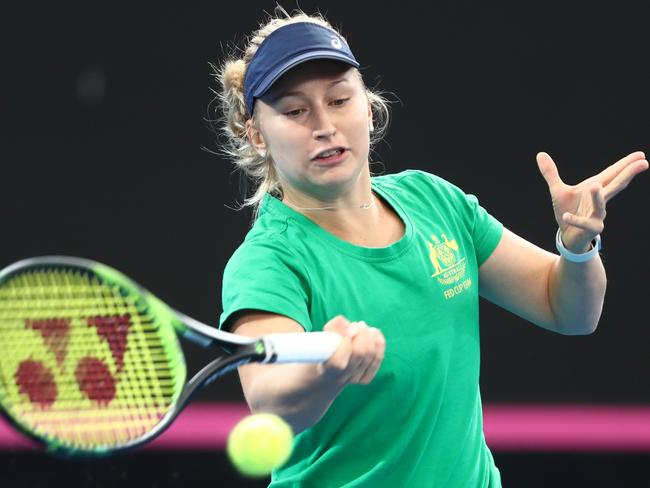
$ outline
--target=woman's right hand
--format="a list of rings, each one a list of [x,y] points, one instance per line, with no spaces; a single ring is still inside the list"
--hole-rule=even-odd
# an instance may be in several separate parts
[[[329,360],[318,365],[320,373],[325,377],[344,384],[367,384],[371,382],[379,369],[384,357],[386,343],[383,333],[377,328],[368,326],[365,322],[350,322],[344,316],[338,315],[324,326],[325,331],[339,333],[342,337],[341,343]]]

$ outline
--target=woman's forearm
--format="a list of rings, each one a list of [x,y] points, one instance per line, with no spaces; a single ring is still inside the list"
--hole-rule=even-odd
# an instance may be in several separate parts
[[[253,413],[260,412],[270,412],[278,415],[285,419],[296,433],[312,426],[323,416],[333,401],[344,388],[346,383],[324,374],[319,366],[314,364],[287,364],[285,365],[275,365],[258,374],[246,395],[247,400]]]
[[[596,328],[602,311],[606,287],[606,273],[599,255],[584,263],[574,263],[560,257],[552,264],[549,274],[549,302],[555,318],[556,331],[560,333],[570,335],[582,335],[592,333]]]

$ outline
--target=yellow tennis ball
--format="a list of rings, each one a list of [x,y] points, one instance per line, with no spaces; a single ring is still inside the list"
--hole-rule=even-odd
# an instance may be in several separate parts
[[[292,453],[293,433],[291,428],[283,419],[276,415],[268,413],[261,413],[248,416],[235,425],[228,438],[227,453],[232,463],[243,475],[251,477],[261,477],[269,475],[272,470],[284,464]]]

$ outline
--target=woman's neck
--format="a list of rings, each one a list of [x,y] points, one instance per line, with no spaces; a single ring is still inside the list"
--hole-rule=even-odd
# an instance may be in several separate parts
[[[382,199],[370,191],[368,200],[366,204],[328,209],[321,207],[313,207],[319,209],[301,209],[285,200],[284,203],[305,216],[329,233],[341,239],[356,245],[367,247],[386,247],[401,239],[405,230],[402,220]]]

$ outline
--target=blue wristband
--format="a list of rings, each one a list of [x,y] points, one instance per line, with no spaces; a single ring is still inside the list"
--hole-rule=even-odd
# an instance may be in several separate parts
[[[585,262],[595,257],[601,249],[601,239],[600,234],[597,235],[592,243],[592,249],[582,254],[573,253],[564,246],[561,239],[561,231],[559,228],[556,235],[556,247],[561,256],[568,261],[578,263]]]

